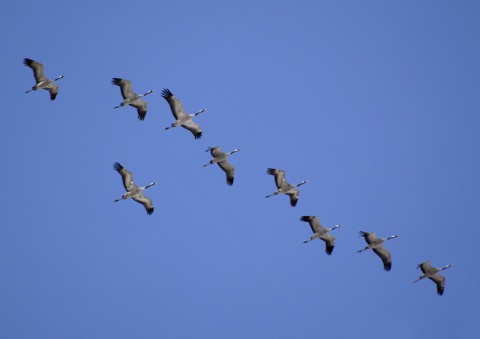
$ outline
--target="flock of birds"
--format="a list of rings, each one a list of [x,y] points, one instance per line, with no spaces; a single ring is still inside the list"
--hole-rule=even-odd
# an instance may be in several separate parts
[[[181,101],[168,89],[164,89],[161,96],[168,102],[175,120],[171,125],[164,130],[180,126],[190,131],[196,139],[200,139],[202,135],[202,130],[199,124],[193,121],[194,117],[207,110],[203,109],[190,115],[184,111]],[[113,200],[116,202],[130,198],[143,205],[148,215],[154,213],[154,206],[152,200],[144,195],[143,191],[156,184],[155,181],[144,187],[135,185],[131,172],[124,168],[119,162],[114,162],[113,167],[121,176],[126,193],[119,199]],[[138,119],[143,121],[147,113],[148,103],[140,99],[154,92],[154,89],[140,95],[133,92],[131,81],[119,78],[112,78],[112,84],[120,87],[121,93],[124,101],[114,109],[129,105],[137,109]],[[58,94],[58,86],[55,82],[63,78],[63,74],[52,80],[45,76],[43,64],[31,59],[25,58],[23,63],[33,70],[36,84],[25,93],[42,89],[49,91],[51,101],[55,100]],[[298,187],[308,182],[308,180],[304,180],[295,185],[288,183],[285,177],[285,171],[278,169],[268,168],[266,173],[273,176],[278,190],[266,196],[266,198],[284,193],[290,197],[290,206],[296,207],[299,197]],[[384,238],[377,238],[374,232],[365,232],[361,231],[359,236],[363,236],[368,246],[356,252],[362,252],[370,249],[380,257],[385,271],[390,271],[392,267],[391,253],[383,246],[383,242],[399,237],[395,235]],[[329,234],[329,232],[342,226],[339,224],[331,228],[326,228],[321,225],[317,216],[303,216],[299,219],[304,222],[308,222],[313,232],[313,236],[303,242],[307,243],[316,239],[324,240],[326,247],[325,251],[328,255],[332,254],[335,244],[335,237]],[[227,184],[231,186],[234,182],[234,168],[227,160],[228,156],[239,151],[238,149],[225,153],[221,151],[220,147],[208,147],[213,159],[203,167],[216,163],[225,173]],[[437,273],[453,266],[449,264],[441,268],[432,267],[429,261],[417,265],[423,273],[414,283],[426,278],[436,283],[438,295],[443,295],[445,287],[445,277]]]

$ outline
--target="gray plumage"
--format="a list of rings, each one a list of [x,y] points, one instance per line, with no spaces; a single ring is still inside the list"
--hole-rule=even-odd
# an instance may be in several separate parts
[[[114,202],[131,198],[137,202],[141,203],[145,208],[149,216],[154,212],[154,207],[151,199],[143,195],[142,191],[156,184],[156,182],[153,182],[148,185],[144,187],[140,187],[135,185],[132,174],[119,163],[115,162],[113,166],[116,171],[122,176],[123,183],[125,188],[127,192],[119,199],[114,200]]]
[[[227,184],[231,186],[234,181],[234,167],[228,162],[227,158],[229,155],[239,151],[239,149],[236,149],[230,152],[225,153],[221,151],[220,147],[211,147],[206,150],[212,154],[213,158],[210,162],[202,166],[205,167],[209,165],[217,163],[220,168],[226,173]]]
[[[335,245],[335,237],[329,234],[328,232],[337,228],[342,225],[338,224],[331,228],[325,228],[321,225],[317,216],[302,216],[300,219],[301,221],[308,222],[314,234],[310,239],[304,241],[304,243],[317,239],[321,239],[325,242],[326,246],[325,252],[329,255],[332,253]]]
[[[281,194],[285,194],[289,195],[290,199],[290,203],[292,207],[295,207],[298,201],[300,191],[294,188],[301,186],[309,181],[305,180],[296,185],[293,185],[287,182],[285,178],[285,171],[277,169],[271,168],[267,168],[267,174],[274,176],[276,185],[278,189],[272,194],[266,196],[266,198],[276,195]]]
[[[419,281],[425,278],[429,278],[431,280],[436,283],[437,289],[437,294],[441,296],[444,293],[446,278],[443,276],[437,273],[448,268],[453,265],[449,264],[442,268],[437,268],[430,265],[430,260],[423,263],[418,265],[417,270],[419,267],[424,274],[417,279],[418,280],[413,281],[414,283]]]
[[[31,90],[26,91],[26,93],[40,89],[44,89],[50,91],[50,100],[54,101],[58,93],[58,85],[54,84],[58,80],[65,77],[62,75],[52,80],[49,79],[45,76],[43,64],[31,59],[25,58],[23,62],[25,66],[30,67],[33,71],[36,82],[35,86],[33,86]]]
[[[171,126],[165,128],[165,130],[179,126],[181,126],[193,133],[195,139],[200,139],[202,135],[202,130],[200,126],[191,119],[201,113],[207,110],[206,109],[202,109],[196,113],[192,114],[187,114],[184,110],[181,101],[176,97],[172,93],[169,89],[164,89],[162,92],[162,97],[169,103],[172,113],[176,120]]]
[[[138,119],[142,121],[146,118],[148,103],[139,99],[149,94],[154,92],[154,90],[150,90],[147,92],[141,95],[136,94],[132,89],[132,85],[131,81],[125,79],[117,78],[112,78],[112,84],[120,87],[122,96],[124,100],[121,104],[113,108],[116,108],[114,109],[128,105],[136,108],[138,115]]]
[[[393,235],[389,237],[385,238],[377,238],[374,232],[365,232],[361,231],[359,235],[363,236],[368,244],[364,249],[357,251],[359,253],[366,250],[371,249],[380,257],[384,265],[384,269],[387,271],[390,271],[392,266],[391,254],[383,245],[384,241],[392,239],[398,237],[397,235]]]

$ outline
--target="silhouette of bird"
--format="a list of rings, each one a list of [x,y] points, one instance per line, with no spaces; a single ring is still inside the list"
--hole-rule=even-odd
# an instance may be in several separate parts
[[[36,82],[35,86],[33,86],[31,90],[26,91],[26,93],[40,89],[44,89],[50,91],[50,100],[54,101],[58,93],[58,85],[54,84],[58,80],[65,77],[61,75],[53,80],[48,79],[45,75],[44,70],[43,64],[31,59],[25,58],[23,64],[33,69],[34,75]]]
[[[196,113],[192,114],[187,114],[184,110],[181,101],[171,93],[169,89],[164,89],[162,92],[162,97],[164,97],[169,104],[172,112],[176,120],[171,126],[165,128],[165,130],[179,126],[181,126],[193,133],[195,139],[200,139],[202,135],[202,130],[200,126],[191,119],[201,113],[207,110],[206,109],[202,109]]]
[[[437,289],[437,294],[441,296],[444,292],[446,278],[437,273],[448,268],[453,265],[449,264],[442,268],[436,268],[430,265],[430,261],[425,261],[427,262],[422,263],[417,266],[417,269],[420,268],[424,274],[417,279],[413,283],[417,282],[425,278],[429,278],[431,280],[436,283]]]
[[[335,242],[335,237],[329,234],[328,232],[337,228],[342,225],[338,224],[331,228],[325,228],[321,225],[317,216],[302,216],[300,219],[301,221],[308,222],[314,234],[310,239],[304,241],[304,243],[317,239],[321,239],[325,242],[326,246],[325,252],[330,256],[334,248]]]
[[[127,192],[120,198],[113,201],[116,202],[130,198],[140,203],[146,208],[147,214],[151,215],[154,211],[154,207],[151,199],[143,195],[142,191],[156,184],[156,182],[153,182],[148,185],[144,187],[136,186],[133,180],[132,173],[127,170],[119,163],[115,162],[113,166],[116,171],[122,176],[123,183]]]
[[[295,188],[300,186],[308,182],[308,180],[305,180],[299,183],[300,184],[293,185],[287,182],[285,178],[285,171],[277,169],[271,168],[267,168],[267,174],[274,176],[276,185],[278,189],[272,194],[266,196],[266,198],[276,195],[281,194],[285,194],[289,195],[290,199],[290,203],[292,207],[295,207],[298,201],[299,197],[299,190],[295,189]]]
[[[220,147],[211,147],[207,149],[211,154],[214,158],[208,163],[202,166],[205,167],[209,165],[217,163],[220,168],[226,173],[227,183],[229,186],[233,185],[234,179],[234,167],[228,162],[227,158],[229,155],[239,151],[239,149],[236,149],[230,152],[225,153],[221,151]]]
[[[132,87],[131,81],[129,80],[118,78],[112,78],[112,84],[120,87],[122,95],[124,101],[119,105],[114,108],[114,109],[128,105],[137,108],[138,119],[142,121],[144,120],[147,113],[147,109],[148,103],[139,99],[154,92],[154,90],[150,90],[142,95],[139,95],[133,92]]]
[[[391,254],[383,245],[384,241],[392,239],[398,237],[397,235],[393,235],[389,237],[385,238],[377,238],[374,232],[366,232],[360,231],[360,235],[364,237],[366,241],[369,245],[362,250],[356,251],[359,253],[366,250],[371,249],[380,257],[384,265],[384,269],[387,271],[390,271],[392,266]]]

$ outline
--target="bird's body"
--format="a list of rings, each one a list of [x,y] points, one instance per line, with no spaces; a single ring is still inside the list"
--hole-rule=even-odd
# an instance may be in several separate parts
[[[176,97],[172,93],[169,89],[164,89],[162,92],[162,97],[169,103],[172,113],[176,120],[171,126],[165,128],[165,130],[179,126],[181,126],[193,133],[195,139],[200,139],[202,135],[202,130],[200,126],[191,119],[201,113],[207,110],[203,109],[193,114],[187,114],[184,110],[181,101]]]
[[[423,263],[418,265],[417,268],[420,268],[424,274],[414,281],[414,283],[419,281],[425,278],[429,278],[431,280],[436,283],[437,289],[437,294],[441,296],[444,293],[445,285],[446,278],[443,276],[437,273],[448,268],[452,266],[453,265],[449,264],[442,268],[438,268],[431,266],[429,261],[427,261]]]
[[[36,82],[35,86],[33,86],[31,90],[26,91],[26,93],[40,89],[44,89],[50,91],[50,100],[54,101],[58,93],[58,85],[54,84],[58,80],[65,77],[62,75],[52,80],[47,78],[45,75],[44,70],[43,64],[31,59],[25,58],[23,62],[25,66],[30,67],[33,71]]]
[[[293,185],[287,182],[285,178],[285,171],[277,169],[269,168],[267,170],[267,174],[275,176],[275,181],[277,188],[275,192],[271,194],[266,196],[267,198],[276,195],[281,194],[285,194],[289,195],[290,199],[290,203],[292,207],[295,207],[298,201],[299,197],[299,191],[295,188],[308,182],[308,180],[305,180],[296,185]]]
[[[127,192],[119,199],[117,199],[113,202],[116,202],[130,198],[140,203],[144,206],[146,210],[149,215],[153,213],[154,207],[151,199],[143,195],[142,191],[156,184],[156,182],[153,182],[148,185],[144,187],[136,186],[133,180],[132,174],[127,170],[119,163],[115,162],[113,166],[116,171],[122,176],[123,183],[125,188]]]
[[[125,79],[117,78],[112,78],[112,84],[120,87],[122,95],[124,101],[119,105],[113,108],[116,108],[114,109],[128,105],[136,108],[138,115],[138,119],[142,121],[146,118],[148,103],[139,99],[155,91],[151,90],[141,95],[139,95],[133,92],[132,87],[131,81]]]
[[[377,238],[374,232],[365,232],[361,231],[359,235],[363,236],[368,244],[364,249],[357,251],[359,253],[366,250],[371,249],[380,257],[384,265],[384,269],[387,271],[390,271],[392,266],[391,254],[383,245],[384,241],[392,239],[398,237],[397,235],[393,235],[389,237],[385,238]]]
[[[329,255],[332,253],[335,245],[335,237],[329,234],[328,232],[342,226],[339,224],[331,228],[324,228],[320,223],[318,217],[314,216],[302,216],[300,220],[305,222],[309,222],[309,224],[314,234],[310,239],[304,241],[304,243],[317,239],[321,239],[325,242],[326,246],[325,252]]]
[[[210,162],[202,166],[205,167],[209,165],[217,163],[220,168],[226,173],[227,183],[229,186],[233,185],[234,179],[234,167],[228,162],[227,158],[229,155],[239,151],[239,149],[236,149],[230,152],[225,153],[221,151],[220,147],[211,147],[206,150],[212,154],[213,158]]]

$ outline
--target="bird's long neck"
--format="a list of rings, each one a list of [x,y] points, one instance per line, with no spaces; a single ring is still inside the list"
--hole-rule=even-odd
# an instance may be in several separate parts
[[[332,228],[332,230],[340,227],[342,225],[338,224],[336,225]]]
[[[144,188],[145,189],[146,189],[156,184],[156,182],[152,182],[154,183],[151,183]]]
[[[149,94],[153,93],[153,90],[151,90],[147,92],[142,95],[143,96],[145,96]]]
[[[232,154],[239,151],[239,149],[236,149],[232,151],[227,153],[228,154]]]
[[[305,180],[296,185],[294,186],[296,187],[300,186],[308,182],[308,180]]]
[[[56,81],[65,77],[62,75],[58,77],[53,80]]]
[[[201,110],[193,114],[193,116],[195,116],[199,114],[204,112],[205,111],[207,110],[205,109],[201,109]]]
[[[444,270],[451,267],[451,264],[449,264],[444,267],[439,270]]]
[[[395,235],[393,235],[387,238],[385,239],[388,240],[398,237]]]

